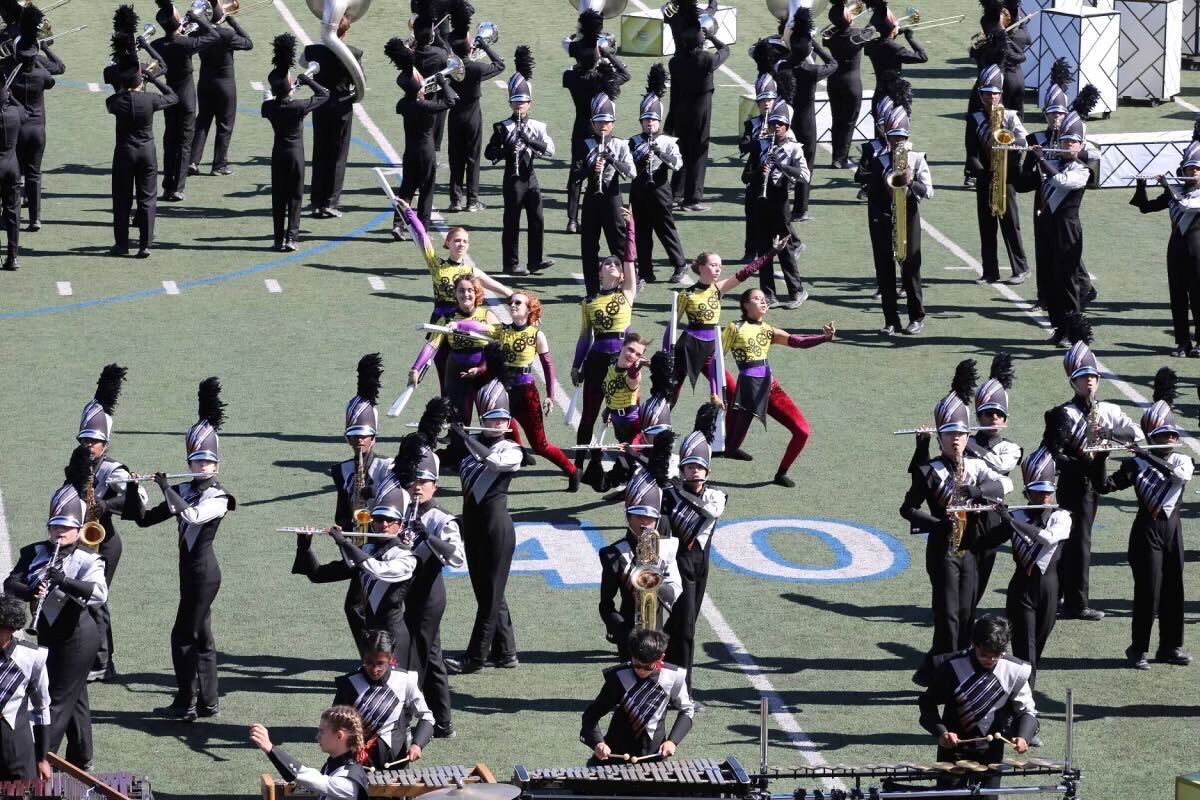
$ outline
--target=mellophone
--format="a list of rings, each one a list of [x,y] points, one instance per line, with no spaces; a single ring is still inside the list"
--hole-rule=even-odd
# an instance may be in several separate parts
[[[0,781],[0,800],[74,800],[106,798],[110,800],[154,800],[150,780],[128,772],[91,774],[67,762],[54,753],[49,753],[47,757],[55,771],[49,780],[18,780]]]
[[[495,777],[485,764],[477,763],[472,767],[453,765],[423,768],[372,771],[368,773],[368,797],[414,797],[439,789],[455,786],[461,781],[464,785],[483,783],[496,784]],[[262,777],[261,794],[263,800],[275,800],[288,797],[315,797],[316,793],[297,787],[264,773]]]

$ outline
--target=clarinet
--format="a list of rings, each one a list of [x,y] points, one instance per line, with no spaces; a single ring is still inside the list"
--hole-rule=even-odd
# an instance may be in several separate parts
[[[519,134],[524,131],[526,126],[524,117],[518,113],[514,115],[515,117],[515,123],[513,131],[513,166],[511,178],[516,179],[519,175],[519,168],[521,140]]]
[[[760,199],[767,199],[770,176],[774,166],[775,152],[777,146],[773,143],[768,146],[764,162],[767,168],[767,174],[763,175]]]
[[[55,543],[54,551],[47,565],[43,570],[34,589],[35,595],[45,583],[46,575],[50,569],[57,565],[59,554],[61,547],[61,541]],[[46,599],[49,594],[49,590],[38,599],[29,631],[36,635],[37,626],[40,620]]]
[[[602,182],[602,177],[603,167],[600,175],[594,171],[595,161],[594,159],[593,168],[590,178],[591,194],[599,194],[603,191]],[[606,144],[606,136],[601,133],[599,143],[596,149],[597,154],[596,160],[606,159],[607,155]]]
[[[650,167],[653,156],[652,148],[657,137],[657,134],[651,133],[645,136],[646,152],[644,158],[644,163],[645,167],[644,174],[644,178],[648,183],[652,182],[653,178]]]

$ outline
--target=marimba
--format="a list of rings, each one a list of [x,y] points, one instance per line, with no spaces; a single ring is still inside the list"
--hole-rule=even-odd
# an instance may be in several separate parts
[[[522,789],[522,797],[543,800],[556,798],[612,800],[616,798],[644,797],[709,798],[750,798],[761,786],[749,776],[735,758],[728,756],[723,762],[705,758],[626,763],[613,759],[613,763],[589,767],[528,770],[519,764],[515,769],[513,783]]]
[[[397,770],[376,770],[368,773],[368,797],[416,797],[427,792],[437,789],[455,786],[460,780],[463,784],[484,783],[497,783],[488,766],[477,762],[473,767],[455,765]],[[278,800],[289,797],[316,797],[315,793],[277,779],[267,774],[262,774],[262,800]]]
[[[1060,795],[1064,798],[1074,798],[1082,772],[1058,761],[1033,757],[1027,758],[1016,757],[989,764],[966,760],[950,762],[877,764],[858,765],[832,764],[786,768],[769,767],[755,776],[771,784],[781,781],[852,781],[856,797],[903,798],[907,796],[928,796],[928,786],[906,786],[905,781],[930,781],[948,776],[1001,777],[1005,782],[1001,788],[989,788],[982,793],[989,795],[1048,793]],[[770,797],[799,799],[807,796],[806,790],[798,787],[790,794],[777,794],[773,785]],[[1050,776],[1055,779],[1053,785],[1028,785],[1029,779]],[[878,779],[879,788],[863,789],[863,779]],[[1023,785],[1012,785],[1013,780],[1020,781]]]
[[[91,774],[67,762],[55,753],[48,753],[47,759],[55,771],[49,780],[20,780],[0,781],[0,800],[123,800],[153,800],[153,793],[149,779],[128,772]]]

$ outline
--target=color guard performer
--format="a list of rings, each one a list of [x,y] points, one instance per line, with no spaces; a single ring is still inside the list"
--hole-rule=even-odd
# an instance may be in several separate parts
[[[6,699],[0,709],[0,780],[49,780],[53,772],[46,757],[46,731],[50,723],[50,700],[47,665],[48,651],[45,647],[17,638],[16,634],[25,628],[27,616],[26,603],[15,596],[0,594],[0,674],[9,688]]]
[[[489,662],[496,667],[511,669],[519,665],[514,631],[505,592],[515,549],[515,532],[507,503],[510,482],[522,463],[521,449],[506,436],[511,423],[508,392],[498,376],[479,389],[478,401],[483,432],[476,438],[466,432],[460,422],[451,424],[451,431],[465,446],[467,453],[458,467],[463,489],[462,527],[466,558],[477,605],[475,620],[466,652],[461,659],[444,658],[448,673],[453,674],[478,672]]]
[[[968,646],[976,606],[977,562],[973,549],[978,539],[979,512],[951,512],[956,505],[1000,503],[1012,489],[1012,482],[966,450],[969,429],[969,407],[976,384],[975,361],[967,359],[957,365],[950,392],[935,406],[934,415],[940,453],[930,460],[920,456],[928,447],[930,433],[919,431],[911,474],[911,483],[900,508],[899,514],[910,523],[912,534],[927,533],[926,568],[931,584],[931,601],[934,631],[932,646],[912,679],[920,685],[929,686],[934,676],[935,658]]]
[[[187,466],[196,477],[172,487],[164,473],[155,473],[154,480],[164,494],[164,502],[153,508],[145,509],[135,483],[127,484],[125,494],[126,503],[123,518],[132,519],[143,529],[176,517],[179,548],[180,599],[171,635],[172,662],[177,684],[174,699],[169,705],[156,709],[154,713],[192,723],[198,717],[213,717],[219,713],[219,696],[217,680],[216,647],[211,625],[211,609],[221,585],[221,572],[214,549],[216,534],[224,515],[236,509],[236,500],[216,479],[219,461],[219,430],[224,421],[224,404],[220,399],[220,382],[215,376],[201,382],[198,393],[198,421],[189,428],[186,439]]]
[[[618,354],[608,363],[603,379],[602,441],[610,425],[618,444],[633,444],[640,432],[640,399],[641,369],[649,363],[644,357],[647,341],[638,332],[626,331]],[[602,463],[604,456],[603,450],[594,450],[590,466],[583,473],[582,480],[598,491],[619,487],[624,484],[629,474],[628,459],[621,454],[607,475],[603,472]]]
[[[801,6],[795,11],[790,39],[790,51],[787,61],[778,67],[790,70],[794,77],[794,91],[790,99],[793,106],[792,130],[802,147],[806,163],[811,166],[815,165],[816,139],[815,91],[818,83],[830,78],[837,70],[838,64],[826,50],[813,40],[813,23],[810,9]],[[809,212],[809,197],[810,181],[796,182],[790,220],[801,222],[811,221],[813,217]],[[822,63],[817,63],[810,58],[815,53]]]
[[[450,205],[447,212],[463,211],[475,212],[486,208],[479,200],[480,155],[483,141],[480,103],[482,83],[504,71],[505,63],[480,36],[468,41],[471,16],[474,10],[465,0],[459,0],[451,5],[451,30],[449,43],[454,55],[460,58],[464,66],[464,77],[462,81],[451,79],[451,84],[460,98],[447,115]],[[472,50],[479,50],[487,56],[487,62],[471,59]]]
[[[1007,164],[1005,179],[1003,209],[994,208],[992,193],[993,172],[991,151],[1002,131],[1013,137],[1012,145],[1026,145],[1027,132],[1015,110],[1003,109],[1000,126],[993,128],[992,119],[1001,103],[1005,75],[999,66],[991,65],[980,71],[978,87],[982,108],[971,116],[976,132],[975,147],[968,150],[968,167],[976,176],[976,209],[980,236],[983,273],[980,282],[999,283],[999,264],[996,245],[996,232],[999,227],[1012,269],[1011,285],[1023,283],[1027,278],[1028,269],[1022,239],[1014,186],[1019,170],[1019,152],[1006,152]]]
[[[179,97],[160,77],[144,74],[138,59],[136,37],[137,17],[130,6],[121,6],[115,16],[116,28],[111,38],[112,62],[104,70],[104,80],[113,87],[114,93],[105,99],[106,109],[115,117],[115,141],[112,162],[112,198],[114,245],[108,252],[114,256],[128,256],[130,213],[135,195],[137,203],[136,222],[139,229],[139,258],[148,258],[153,241],[157,199],[158,161],[154,138],[153,113],[176,105]],[[145,92],[146,81],[156,86],[157,93]]]
[[[0,121],[0,214],[7,237],[7,249],[2,268],[12,272],[19,268],[17,258],[19,249],[21,180],[22,174],[17,152],[20,130],[28,122],[29,114],[23,105],[13,99],[9,88],[22,67],[16,66],[6,73],[0,73]]]
[[[1181,432],[1176,423],[1172,405],[1177,396],[1177,375],[1164,366],[1155,374],[1153,403],[1142,415],[1139,426],[1150,444],[1164,449],[1150,449],[1134,445],[1132,458],[1125,460],[1114,474],[1106,476],[1097,488],[1102,495],[1134,487],[1139,509],[1131,526],[1127,555],[1134,581],[1131,642],[1125,653],[1134,669],[1145,670],[1150,668],[1147,658],[1155,617],[1159,623],[1159,637],[1154,661],[1188,667],[1193,657],[1182,649],[1184,634],[1184,591],[1183,572],[1185,560],[1180,510],[1187,485],[1193,476],[1194,466],[1191,457],[1168,449],[1180,444]]]
[[[179,202],[183,200],[196,121],[197,105],[196,87],[193,77],[192,56],[218,44],[219,38],[214,26],[191,8],[181,16],[170,0],[156,0],[159,9],[155,17],[164,35],[153,42],[154,49],[163,56],[167,82],[180,99],[165,115],[165,126],[163,142],[163,178],[161,199],[165,202]],[[183,33],[184,22],[194,23],[197,29],[190,33]]]
[[[1066,318],[1066,333],[1072,345],[1064,356],[1063,365],[1074,394],[1073,398],[1048,412],[1063,444],[1056,448],[1055,456],[1060,470],[1058,498],[1061,507],[1071,513],[1072,529],[1058,566],[1063,618],[1096,621],[1104,619],[1104,612],[1089,606],[1089,578],[1092,528],[1096,513],[1097,497],[1096,487],[1103,478],[1106,452],[1091,449],[1111,441],[1130,444],[1142,441],[1144,436],[1140,428],[1115,404],[1098,401],[1099,372],[1096,359],[1089,346],[1092,339],[1091,327],[1082,316],[1071,314]]]
[[[514,53],[515,71],[508,81],[509,103],[513,113],[510,117],[493,124],[493,132],[484,154],[493,163],[504,160],[502,192],[504,201],[504,214],[501,238],[503,270],[506,274],[523,275],[553,266],[554,261],[543,258],[544,225],[541,187],[534,166],[534,159],[538,157],[549,159],[555,155],[555,146],[545,123],[529,118],[529,110],[532,99],[532,76],[535,63],[530,47],[521,44]],[[525,213],[528,236],[527,267],[520,266],[518,254],[521,212]]]
[[[1171,227],[1167,250],[1167,277],[1175,347],[1171,355],[1200,359],[1200,299],[1200,284],[1195,279],[1200,273],[1200,141],[1193,141],[1186,147],[1180,169],[1181,187],[1177,190],[1165,176],[1158,179],[1164,190],[1157,198],[1149,199],[1146,193],[1146,182],[1139,179],[1135,194],[1130,202],[1144,214],[1168,209]]]
[[[37,232],[42,228],[41,207],[41,165],[46,143],[46,119],[44,93],[55,86],[54,76],[65,73],[65,65],[50,48],[51,39],[39,41],[37,31],[44,18],[44,14],[31,3],[22,8],[21,19],[22,32],[16,53],[21,69],[11,87],[12,97],[29,112],[18,136],[17,154],[22,176],[22,193],[28,208],[28,232]]]
[[[838,67],[826,82],[831,114],[831,130],[832,166],[838,169],[845,169],[853,166],[849,156],[856,123],[859,115],[863,93],[861,74],[862,53],[866,43],[866,37],[852,26],[854,18],[841,0],[830,4],[828,16],[832,29],[823,42]]]
[[[656,755],[669,759],[691,729],[695,708],[687,688],[684,670],[663,661],[668,637],[658,630],[640,629],[628,638],[629,663],[604,670],[604,682],[599,694],[583,713],[580,740],[593,750],[589,765],[602,764],[619,756],[642,757]],[[664,729],[668,707],[676,707],[678,714],[669,732]],[[613,716],[606,732],[601,733],[600,720],[611,712]]]
[[[733,356],[739,371],[729,407],[724,457],[742,461],[754,460],[740,448],[755,417],[764,423],[768,414],[785,427],[792,434],[773,480],[778,485],[793,489],[795,484],[786,473],[804,448],[811,434],[811,429],[806,419],[777,381],[767,359],[772,343],[799,349],[806,349],[833,340],[837,329],[832,321],[825,324],[818,335],[791,334],[764,322],[769,305],[766,295],[760,289],[748,289],[740,297],[741,319],[726,325],[721,338],[721,347]]]
[[[592,297],[601,291],[600,238],[602,231],[610,253],[622,251],[622,210],[624,205],[621,180],[633,178],[635,167],[627,141],[611,135],[614,126],[616,110],[615,99],[620,90],[613,84],[592,99],[592,136],[585,141],[583,163],[577,167],[577,172],[588,176],[585,185],[582,206],[580,251],[587,297]]]
[[[673,270],[670,280],[674,283],[680,282],[686,269],[686,263],[672,211],[673,202],[668,173],[681,167],[683,163],[676,138],[660,134],[662,111],[661,99],[666,90],[667,72],[659,62],[649,69],[645,94],[641,100],[640,113],[641,132],[630,138],[629,145],[637,171],[630,185],[630,201],[634,216],[640,220],[638,248],[638,275],[641,283],[656,283],[653,266],[653,239],[657,236],[665,251]]]
[[[253,49],[253,42],[234,17],[226,13],[223,0],[211,0],[213,15],[212,22],[218,41],[207,49],[200,52],[200,69],[197,84],[198,108],[195,134],[192,141],[190,154],[189,175],[199,175],[210,127],[215,123],[216,131],[211,175],[234,175],[228,164],[228,151],[237,114],[237,83],[233,53],[240,51],[247,52]]]
[[[273,97],[263,100],[260,115],[270,121],[274,134],[271,158],[273,239],[276,251],[296,251],[303,195],[305,167],[304,140],[304,120],[308,114],[328,101],[330,96],[328,90],[304,73],[298,74],[294,81],[312,88],[313,96],[302,101],[292,99],[295,85],[289,71],[294,63],[297,43],[294,36],[285,32],[273,40],[273,68],[267,78]]]
[[[901,328],[896,285],[896,263],[900,264],[900,279],[909,321],[903,332],[914,336],[923,330],[925,315],[920,269],[922,264],[920,203],[933,197],[934,188],[926,154],[911,150],[909,114],[901,104],[883,118],[887,145],[872,156],[860,161],[857,177],[864,184],[868,199],[868,221],[877,285],[885,317],[885,326],[879,331],[882,336],[892,336]],[[900,213],[904,214],[902,241],[898,224]]]
[[[953,763],[963,760],[987,764],[1003,761],[1006,737],[1011,737],[1012,748],[1019,754],[1025,753],[1040,727],[1029,682],[1030,666],[1006,654],[1011,636],[1010,624],[1003,617],[988,615],[976,620],[971,631],[969,647],[939,660],[928,687],[919,700],[921,726],[938,740],[937,760]],[[988,788],[1000,786],[1000,774],[996,771],[981,779],[974,779],[968,776],[949,776],[938,780],[938,786],[964,786],[969,783]],[[990,735],[999,737],[986,741],[977,741]]]
[[[367,775],[356,759],[361,754],[365,756],[365,737],[362,719],[357,711],[349,706],[335,706],[323,712],[316,739],[320,749],[329,756],[320,770],[306,767],[281,748],[275,747],[269,737],[269,730],[257,722],[250,728],[250,741],[265,753],[286,781],[329,800],[367,800]]]
[[[65,736],[67,742],[66,759],[76,766],[90,771],[93,758],[92,733],[87,678],[99,647],[99,633],[90,610],[108,600],[102,558],[85,547],[78,546],[82,526],[95,512],[86,503],[92,473],[91,457],[87,448],[80,446],[73,451],[64,482],[51,498],[47,540],[24,546],[3,586],[6,593],[35,604],[41,613],[34,621],[39,644],[48,649],[45,666],[48,675],[49,715],[44,730],[44,750],[35,744],[36,753],[57,752]],[[8,673],[10,679],[20,680],[20,671]]]
[[[307,68],[312,62],[320,65],[321,83],[330,91],[330,100],[315,110],[312,117],[312,150],[311,181],[309,189],[310,208],[313,218],[336,218],[342,216],[340,205],[353,122],[354,86],[350,73],[336,53],[323,43],[307,44],[302,53],[301,65]],[[351,25],[350,17],[344,15],[337,24],[336,37],[356,61],[361,62],[363,51],[344,42]]]
[[[394,656],[396,642],[387,630],[367,630],[361,666],[356,671],[335,678],[335,694],[332,705],[354,707],[361,717],[369,766],[376,770],[390,769],[398,761],[414,762],[420,759],[424,748],[433,736],[433,717],[421,691],[418,671],[398,669]],[[413,719],[417,722],[409,743],[410,726]]]
[[[670,431],[657,435],[645,467],[638,465],[630,478],[623,494],[625,510],[626,530],[623,538],[600,549],[601,581],[598,610],[609,642],[616,644],[619,657],[623,660],[630,656],[629,646],[630,636],[639,628],[664,629],[681,589],[679,573],[675,566],[679,540],[670,538],[666,520],[661,519],[663,487],[668,484],[668,473],[674,436]],[[657,571],[661,578],[656,595],[655,620],[638,620],[640,589],[634,583],[635,572],[648,567]],[[650,565],[641,558],[647,537],[657,553],[647,553],[657,559]]]
[[[108,455],[114,412],[127,369],[114,363],[103,367],[94,396],[83,408],[76,440],[89,451],[94,472],[93,488],[97,520],[103,527],[106,534],[97,551],[103,560],[106,585],[110,592],[123,549],[122,542],[113,522],[113,513],[120,515],[125,505],[124,491],[131,474],[126,466]],[[109,680],[117,676],[112,658],[114,653],[110,608],[107,602],[90,609],[99,631],[100,641],[98,653],[88,677],[88,681]],[[141,486],[137,489],[144,504],[149,500]]]
[[[993,471],[1007,477],[1021,462],[1023,451],[1020,446],[1004,437],[1009,414],[1009,393],[1014,377],[1011,354],[1001,351],[993,357],[988,378],[975,393],[975,414],[978,427],[968,440],[967,452],[983,460]],[[995,547],[1008,539],[1007,535],[993,544],[992,530],[1000,525],[1001,520],[993,513],[986,513],[980,519],[981,530],[980,538],[988,543],[976,549],[978,570],[976,604],[981,600],[986,590],[995,560]],[[1019,656],[1030,663],[1035,663],[1030,658]]]

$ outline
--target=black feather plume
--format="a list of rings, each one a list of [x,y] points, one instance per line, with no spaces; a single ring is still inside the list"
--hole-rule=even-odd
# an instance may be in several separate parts
[[[110,39],[110,53],[114,60],[118,60],[127,57],[135,56],[136,50],[136,40],[133,35],[123,32],[114,32]]]
[[[660,351],[654,353],[650,361],[650,367],[651,395],[661,397],[672,397],[674,392],[673,377],[670,362],[670,355],[665,351]]]
[[[1070,312],[1065,316],[1063,328],[1068,340],[1073,344],[1081,341],[1089,345],[1093,342],[1092,326],[1080,312]]]
[[[40,10],[31,4],[24,7],[21,13],[19,24],[19,35],[22,41],[22,47],[28,46],[28,43],[36,42],[38,38],[38,28],[44,18],[44,13]]]
[[[383,371],[382,357],[379,352],[364,355],[357,364],[357,396],[377,405],[381,386],[381,378]]]
[[[82,497],[85,491],[86,484],[92,476],[93,462],[88,448],[83,445],[79,445],[72,450],[68,465],[64,469],[64,475],[67,482],[73,486]]]
[[[1072,109],[1081,117],[1086,117],[1095,107],[1099,101],[1100,97],[1099,91],[1093,84],[1087,84],[1080,91],[1078,95],[1072,104]]]
[[[273,52],[272,57],[272,65],[279,70],[288,71],[295,63],[297,48],[297,41],[295,36],[289,33],[284,33],[276,36],[272,43]]]
[[[697,411],[694,423],[694,430],[701,433],[710,445],[714,442],[717,427],[719,411],[716,405],[710,402],[700,406]]]
[[[466,0],[454,0],[448,10],[452,35],[464,39],[468,34],[472,18],[476,9]]]
[[[957,365],[951,385],[951,390],[964,404],[969,405],[978,380],[976,368],[976,361],[972,359],[964,359]]]
[[[221,385],[219,379],[215,376],[204,379],[200,384],[198,391],[198,418],[207,422],[219,431],[225,420],[224,411],[227,405],[220,400]]]
[[[425,439],[420,432],[414,432],[405,436],[401,441],[397,454],[393,460],[392,473],[403,488],[408,489],[416,481],[419,465],[427,445]]]
[[[1073,71],[1069,63],[1065,57],[1059,57],[1050,68],[1050,83],[1064,89],[1069,85],[1073,77]]]
[[[102,407],[107,414],[113,415],[122,386],[128,370],[114,363],[105,366],[98,380],[94,398]]]
[[[443,396],[432,398],[428,403],[418,423],[417,431],[422,437],[423,441],[427,447],[434,448],[444,429],[449,424],[453,411],[453,407],[449,399]]]
[[[803,6],[799,6],[792,17],[792,38],[811,38],[813,26],[811,10]]]
[[[524,77],[526,81],[532,80],[534,67],[536,63],[531,48],[527,45],[519,45],[514,52],[514,61],[516,71]]]
[[[1168,367],[1162,367],[1156,372],[1153,383],[1153,401],[1163,400],[1170,404],[1180,395],[1177,388],[1178,377],[1174,370]]]
[[[913,93],[911,83],[897,74],[887,84],[887,95],[893,102],[897,106],[904,108],[906,112],[911,116],[912,111]]]
[[[648,460],[648,470],[660,487],[664,487],[669,483],[670,459],[672,454],[675,435],[673,431],[665,431],[656,436]]]
[[[1057,406],[1045,412],[1044,417],[1044,428],[1041,441],[1041,445],[1045,447],[1053,453],[1062,453],[1073,425],[1068,414],[1062,406]]]
[[[887,6],[887,0],[865,0],[865,7],[874,11],[882,10],[886,10]]]
[[[174,11],[174,6],[172,0],[156,0],[156,3],[160,11],[171,13]]]
[[[647,75],[646,94],[652,94],[660,98],[665,94],[667,87],[668,74],[666,68],[659,62],[657,62],[650,67]]]
[[[414,63],[414,59],[412,51],[405,43],[402,37],[393,37],[385,43],[384,50],[384,54],[394,65],[398,69],[402,71],[411,69]]]
[[[620,97],[623,78],[619,75],[610,67],[601,71],[600,88],[608,97],[614,101]]]
[[[776,76],[777,96],[789,103],[793,102],[795,91],[795,78],[790,68],[777,69]]]
[[[1011,389],[1015,375],[1012,358],[1011,354],[1006,351],[1001,351],[994,356],[991,365],[989,377],[998,381],[1005,390]]]
[[[413,0],[410,6],[417,17],[421,18],[426,24],[433,25],[434,19],[433,0]]]
[[[593,38],[598,37],[603,30],[604,22],[604,18],[599,12],[592,10],[587,10],[579,14],[578,25],[579,32],[582,38]]]
[[[113,15],[113,26],[114,32],[126,33],[136,36],[138,32],[139,17],[132,5],[123,4],[118,6]]]
[[[488,380],[499,380],[506,389],[510,388],[511,382],[506,364],[506,356],[503,348],[498,342],[491,342],[485,346],[483,354]]]

